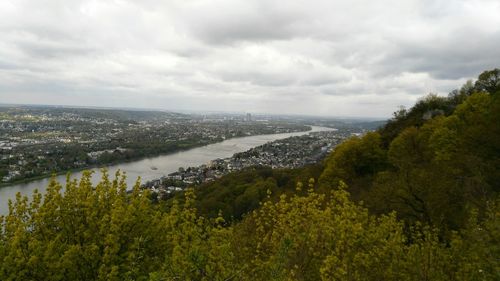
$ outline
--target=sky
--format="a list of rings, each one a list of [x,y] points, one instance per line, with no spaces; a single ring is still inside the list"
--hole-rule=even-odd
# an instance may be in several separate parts
[[[125,107],[172,110],[249,112],[259,113],[322,115],[326,116],[389,117],[401,105],[408,107],[428,93],[446,94],[486,70],[500,67],[500,0],[280,0],[114,0],[79,1],[75,0],[0,0],[0,103]]]

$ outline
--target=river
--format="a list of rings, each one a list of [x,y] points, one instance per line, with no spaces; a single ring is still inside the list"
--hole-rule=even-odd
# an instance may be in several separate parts
[[[268,142],[293,136],[298,136],[307,134],[311,132],[326,131],[335,130],[327,127],[311,126],[312,130],[305,132],[286,133],[278,134],[260,135],[229,139],[221,142],[170,154],[158,156],[120,164],[113,165],[108,167],[109,174],[112,175],[118,170],[126,172],[128,185],[130,189],[140,175],[142,182],[159,178],[170,173],[177,171],[179,167],[199,166],[217,158],[223,158],[230,157],[236,153],[245,151]],[[0,188],[0,215],[4,215],[8,213],[8,199],[14,199],[17,192],[21,192],[24,195],[31,195],[36,188],[40,191],[45,190],[50,178],[47,178],[26,183],[13,185]],[[96,168],[92,178],[94,184],[100,180],[101,176],[99,169]],[[66,175],[61,175],[56,178],[61,183],[66,183]],[[83,172],[75,172],[70,178],[80,178]],[[158,168],[154,171],[152,167]]]

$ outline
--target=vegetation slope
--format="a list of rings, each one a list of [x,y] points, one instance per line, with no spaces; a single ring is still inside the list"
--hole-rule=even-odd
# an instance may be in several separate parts
[[[298,170],[275,170],[256,168],[230,175],[218,181],[192,189],[165,203],[157,203],[148,191],[135,186],[132,193],[128,193],[123,174],[118,174],[110,180],[107,174],[97,186],[90,184],[90,173],[85,173],[80,181],[67,181],[63,193],[61,183],[52,180],[45,195],[35,193],[31,201],[20,195],[9,205],[10,213],[0,219],[0,280],[500,280],[500,170],[500,70],[496,69],[481,74],[475,83],[469,82],[460,89],[452,92],[449,97],[427,96],[410,109],[397,111],[387,125],[372,133],[350,139],[337,147],[324,163]]]

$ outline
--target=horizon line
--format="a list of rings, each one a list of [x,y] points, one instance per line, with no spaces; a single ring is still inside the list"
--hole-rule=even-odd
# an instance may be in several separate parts
[[[377,121],[384,121],[390,119],[390,116],[384,117],[380,117],[374,116],[370,117],[352,116],[319,115],[307,114],[301,114],[285,113],[281,114],[261,112],[243,111],[217,110],[201,110],[179,109],[175,110],[169,109],[138,107],[97,106],[87,105],[75,105],[59,104],[15,103],[0,103],[0,107],[11,107],[15,106],[28,107],[50,107],[69,108],[92,109],[117,110],[134,111],[159,112],[168,112],[172,113],[196,115],[211,114],[244,115],[248,113],[260,116],[292,117],[326,118],[337,119],[351,119]]]

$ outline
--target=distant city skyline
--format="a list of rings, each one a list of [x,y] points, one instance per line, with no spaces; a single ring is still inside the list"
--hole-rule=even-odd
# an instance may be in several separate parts
[[[266,114],[389,118],[400,105],[410,107],[420,98],[431,92],[444,95],[486,70],[500,67],[500,0],[410,0],[406,1],[330,0],[296,1],[255,0],[137,1],[94,1],[72,0],[60,1],[4,0],[0,5],[0,103],[76,106],[98,106],[116,108],[143,108],[148,110],[245,112]]]
[[[310,114],[288,113],[258,112],[239,111],[235,110],[234,111],[226,110],[185,110],[177,109],[155,108],[127,107],[98,106],[82,105],[69,105],[47,104],[24,104],[0,103],[0,107],[30,107],[35,108],[39,107],[58,108],[67,108],[90,109],[116,110],[135,111],[152,111],[167,112],[192,115],[217,115],[238,116],[245,118],[250,114],[251,121],[255,121],[254,117],[288,117],[296,119],[305,118],[311,118],[316,119],[320,118],[331,119],[336,119],[340,120],[345,119],[353,120],[380,121],[385,121],[391,117],[375,117],[353,116],[343,116]]]

